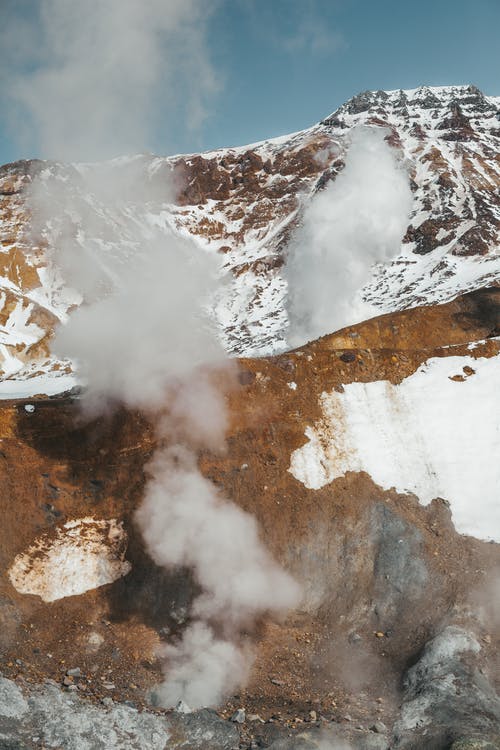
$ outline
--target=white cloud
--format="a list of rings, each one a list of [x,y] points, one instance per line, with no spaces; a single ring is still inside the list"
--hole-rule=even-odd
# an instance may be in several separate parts
[[[160,113],[182,110],[187,127],[198,128],[207,114],[207,105],[217,88],[217,78],[207,50],[206,23],[213,4],[197,0],[105,0],[40,0],[24,21],[12,14],[6,17],[27,59],[19,72],[11,71],[8,92],[17,114],[16,123],[26,123],[43,156],[69,160],[93,160],[123,153],[143,151]],[[36,40],[36,53],[27,47],[30,41]],[[167,120],[162,125],[167,132],[170,124]]]

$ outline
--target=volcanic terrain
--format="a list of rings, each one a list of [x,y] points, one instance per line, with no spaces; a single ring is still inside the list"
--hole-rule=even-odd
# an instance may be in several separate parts
[[[498,382],[500,378],[500,101],[471,86],[362,93],[307,131],[249,146],[189,156],[126,158],[106,165],[129,185],[128,199],[114,210],[89,188],[88,173],[102,167],[32,161],[6,165],[0,169],[0,394],[0,480],[2,509],[0,598],[0,742],[19,741],[4,747],[125,748],[270,748],[286,750],[333,747],[456,750],[500,748],[500,629],[498,572],[500,568],[500,451]],[[198,468],[222,494],[256,517],[263,543],[302,586],[302,604],[281,621],[262,617],[245,634],[257,653],[247,686],[213,711],[187,713],[152,707],[161,672],[158,647],[183,633],[199,586],[189,569],[160,569],[149,556],[134,518],[143,497],[146,467],[160,440],[149,415],[123,407],[91,419],[81,413],[82,388],[75,363],[57,359],[50,350],[54,331],[87,298],[66,283],[56,258],[60,236],[92,251],[103,270],[126,259],[138,242],[137,226],[145,239],[153,231],[194,237],[201,251],[221,254],[226,282],[211,308],[226,348],[235,357],[235,366],[212,374],[229,410],[225,450],[197,449]],[[398,257],[376,266],[362,294],[372,316],[291,351],[287,343],[286,281],[283,272],[289,241],[311,199],[341,172],[353,126],[386,127],[386,140],[408,167],[414,206]],[[62,196],[52,218],[36,216],[28,197],[34,180],[52,196],[56,185]],[[146,201],[133,192],[137,174],[152,190]]]

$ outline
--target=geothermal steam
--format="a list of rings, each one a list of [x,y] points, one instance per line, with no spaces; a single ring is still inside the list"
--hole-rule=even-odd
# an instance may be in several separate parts
[[[148,548],[159,566],[191,566],[202,591],[191,611],[191,623],[180,641],[164,647],[165,681],[159,695],[169,705],[182,698],[194,706],[216,703],[246,677],[252,653],[244,635],[261,614],[281,612],[297,604],[298,586],[274,562],[260,540],[255,520],[221,495],[198,471],[196,450],[222,446],[226,418],[224,396],[214,384],[214,370],[230,368],[205,308],[218,283],[219,265],[215,257],[164,230],[145,229],[148,201],[167,203],[171,186],[148,179],[148,159],[137,157],[103,165],[53,166],[43,171],[31,194],[34,221],[53,249],[53,263],[75,290],[81,305],[54,339],[55,352],[76,361],[87,386],[84,405],[94,415],[118,403],[145,411],[156,422],[159,447],[149,467],[144,502],[136,517]],[[74,159],[94,159],[143,148],[153,136],[161,102],[162,127],[182,112],[189,127],[201,121],[207,94],[214,91],[215,79],[204,42],[207,4],[200,0],[106,0],[40,0],[24,50],[30,63],[13,80],[11,94],[21,121],[31,123],[31,145],[37,142],[43,156]],[[27,53],[40,50],[36,59]]]
[[[226,422],[225,399],[215,380],[231,380],[233,369],[220,344],[208,311],[209,301],[221,282],[218,257],[171,233],[149,229],[135,219],[141,208],[132,204],[121,164],[115,164],[115,187],[111,165],[96,165],[78,173],[78,190],[65,179],[63,196],[59,180],[45,179],[35,186],[32,195],[38,221],[43,224],[44,212],[54,208],[56,194],[61,213],[50,215],[52,227],[58,227],[50,242],[57,247],[57,263],[69,273],[76,267],[84,285],[78,291],[83,301],[55,337],[52,347],[58,356],[75,361],[86,386],[83,406],[92,416],[119,404],[141,409],[155,422],[158,441],[156,453],[148,467],[144,499],[136,518],[153,561],[166,568],[190,567],[202,591],[192,605],[189,624],[180,641],[164,646],[165,681],[156,694],[164,705],[173,705],[181,698],[193,707],[215,704],[245,680],[252,660],[252,648],[247,636],[257,618],[268,613],[278,616],[298,603],[297,584],[277,565],[261,542],[256,520],[222,495],[198,470],[196,451],[200,448],[217,449],[223,447]],[[111,255],[96,250],[90,232],[99,232],[95,217],[106,215],[118,236],[107,237]],[[81,249],[72,239],[76,233],[87,238]],[[139,197],[152,193],[146,184],[138,189]],[[134,172],[136,190],[140,177]],[[119,236],[128,238],[120,247]]]
[[[358,127],[353,132],[343,171],[326,189],[317,193],[304,212],[302,224],[289,245],[285,274],[288,284],[289,345],[296,346],[369,317],[371,311],[362,301],[360,291],[370,278],[374,264],[388,259],[397,254],[408,223],[412,200],[407,173],[397,161],[394,150],[384,141],[385,129]]]

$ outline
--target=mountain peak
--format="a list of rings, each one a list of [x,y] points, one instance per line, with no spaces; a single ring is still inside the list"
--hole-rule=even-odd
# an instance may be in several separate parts
[[[435,86],[424,85],[413,89],[379,90],[361,92],[350,99],[334,112],[322,121],[322,124],[328,125],[341,123],[346,116],[350,117],[370,113],[378,114],[382,112],[405,113],[409,109],[413,110],[417,109],[426,111],[447,109],[458,103],[462,109],[472,111],[477,115],[478,113],[493,114],[500,113],[500,97],[488,97],[480,89],[473,85]]]

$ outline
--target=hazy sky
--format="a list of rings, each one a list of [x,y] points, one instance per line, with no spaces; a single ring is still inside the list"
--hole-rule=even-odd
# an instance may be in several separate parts
[[[133,151],[151,151],[162,154],[203,150],[220,146],[242,144],[305,128],[327,115],[349,97],[366,89],[412,88],[422,84],[434,85],[474,83],[487,94],[500,95],[500,46],[497,39],[500,26],[500,0],[405,0],[204,0],[142,0],[143,9],[153,8],[158,20],[164,4],[166,14],[184,16],[187,2],[197,15],[187,34],[185,19],[175,19],[173,26],[163,25],[152,58],[159,74],[147,82],[149,101],[145,103],[133,95],[132,86],[140,86],[145,75],[134,75],[130,64],[119,81],[122,97],[131,87],[130,110],[142,106],[148,110],[142,128],[133,127],[127,137]],[[3,50],[0,74],[0,164],[20,158],[57,156],[40,135],[39,100],[34,110],[32,88],[29,108],[19,109],[17,80],[35,75],[40,67],[63,63],[50,57],[54,39],[40,21],[40,8],[52,0],[0,0],[0,42]],[[52,115],[60,122],[71,108],[72,86],[62,102],[55,102],[53,112],[44,112],[44,124],[50,126]],[[131,38],[129,54],[140,64],[145,57]],[[93,2],[80,0],[76,27]],[[62,34],[61,47],[73,39]],[[175,36],[176,23],[183,24],[181,32]],[[115,0],[99,0],[104,7]],[[64,9],[74,0],[62,0]],[[73,95],[82,99],[76,86]]]

